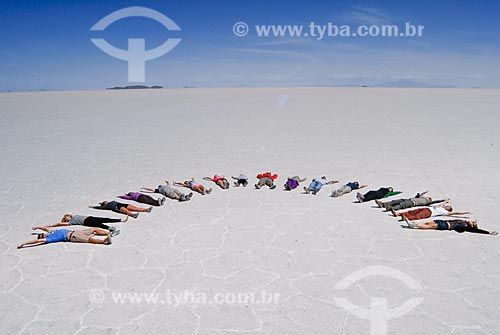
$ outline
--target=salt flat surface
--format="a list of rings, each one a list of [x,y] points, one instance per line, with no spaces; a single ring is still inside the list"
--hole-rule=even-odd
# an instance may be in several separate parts
[[[337,88],[243,88],[80,92],[0,93],[1,186],[0,205],[3,216],[0,233],[0,334],[369,334],[373,324],[338,305],[336,298],[345,298],[364,309],[370,309],[375,298],[385,298],[391,310],[414,298],[423,299],[414,310],[387,322],[387,334],[498,334],[500,330],[500,237],[448,232],[409,230],[370,203],[355,204],[354,192],[336,200],[328,196],[337,185],[327,186],[316,196],[280,190],[288,175],[311,178],[322,175],[345,182],[357,180],[370,185],[367,190],[391,185],[408,197],[427,189],[434,198],[451,197],[455,210],[472,210],[482,229],[500,230],[498,219],[500,92],[495,90]],[[31,238],[31,226],[56,223],[64,213],[119,217],[114,213],[92,210],[86,206],[144,186],[156,186],[164,180],[182,180],[194,177],[247,174],[253,186],[257,172],[278,172],[277,190],[245,188],[217,189],[209,197],[195,194],[191,202],[179,203],[168,200],[165,205],[119,226],[122,232],[110,246],[62,243],[16,250],[16,245]],[[189,301],[176,305],[165,299],[168,293],[196,292],[201,294],[252,292],[258,295],[263,291],[280,296],[272,303],[213,304]],[[114,301],[113,293],[158,294],[158,302]],[[341,290],[337,284],[357,270],[368,276]],[[414,279],[418,287],[409,288],[403,278]],[[408,277],[391,278],[393,270]],[[385,269],[386,274],[374,275],[373,269]]]

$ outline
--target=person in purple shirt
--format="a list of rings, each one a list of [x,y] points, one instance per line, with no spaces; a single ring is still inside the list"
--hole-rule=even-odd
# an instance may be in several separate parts
[[[44,233],[37,234],[37,238],[33,240],[22,243],[16,247],[19,249],[29,245],[38,245],[61,242],[87,243],[98,244],[105,244],[107,245],[111,244],[111,237],[119,234],[121,230],[110,231],[98,228],[95,227],[81,230],[70,230],[66,229],[52,230],[48,227],[33,227],[33,230],[39,229],[45,231]],[[96,238],[95,236],[105,236],[105,239]]]
[[[127,200],[132,200],[137,202],[155,206],[159,206],[163,205],[165,201],[165,197],[161,197],[157,199],[155,199],[152,197],[148,195],[138,192],[128,192],[127,194],[119,196],[117,197],[119,198]]]

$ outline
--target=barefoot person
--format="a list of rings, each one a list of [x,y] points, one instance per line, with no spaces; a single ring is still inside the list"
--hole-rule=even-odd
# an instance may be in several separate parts
[[[185,187],[190,189],[203,195],[209,194],[212,192],[212,188],[207,189],[201,184],[195,182],[194,178],[193,177],[190,181],[178,182],[173,182],[174,185]]]
[[[111,244],[111,237],[119,234],[121,230],[116,230],[112,232],[102,229],[94,227],[81,230],[70,230],[66,229],[52,230],[47,227],[33,227],[33,230],[39,229],[45,231],[44,233],[37,234],[37,238],[33,240],[19,244],[16,248],[20,249],[29,245],[38,245],[61,242],[87,243],[98,244],[105,244],[107,245]],[[94,236],[105,236],[104,240]]]
[[[273,174],[270,172],[266,172],[257,175],[257,179],[259,179],[258,183],[254,185],[256,189],[259,189],[264,186],[268,186],[271,189],[275,189],[277,185],[274,185],[274,180],[278,179],[278,174]]]
[[[228,189],[229,187],[229,183],[227,179],[224,176],[220,175],[214,175],[214,177],[213,178],[207,177],[202,178],[205,180],[212,181],[221,188],[224,189]]]
[[[313,193],[311,194],[316,195],[321,189],[324,185],[328,185],[338,183],[338,181],[334,180],[327,181],[326,176],[323,176],[319,178],[314,178],[310,184],[309,187],[304,187],[304,190],[306,194]]]
[[[246,175],[242,174],[241,173],[238,177],[232,176],[232,179],[237,180],[234,182],[234,186],[239,187],[240,185],[244,185],[242,186],[245,187],[248,185],[248,178]]]
[[[362,194],[358,192],[356,196],[360,203],[361,202],[367,202],[373,200],[380,199],[388,197],[402,193],[402,192],[398,191],[394,191],[392,187],[384,187],[374,191],[375,190],[370,191],[363,195]]]
[[[393,212],[396,216],[401,216],[401,220],[419,220],[437,216],[449,216],[462,215],[473,214],[470,212],[453,212],[453,208],[448,204],[444,204],[442,205],[425,208],[421,208],[399,213]]]
[[[301,178],[298,176],[292,176],[294,177],[289,177],[288,176],[287,181],[284,185],[284,189],[288,191],[295,189],[298,187],[300,182],[304,182],[307,178]]]
[[[453,230],[460,233],[467,232],[483,234],[497,235],[499,233],[495,231],[490,232],[485,230],[479,229],[477,225],[477,220],[472,221],[464,220],[434,220],[429,222],[421,223],[416,223],[408,219],[408,227],[413,229],[436,230]]]
[[[145,208],[141,208],[134,206],[130,204],[121,203],[116,201],[104,201],[99,203],[99,205],[89,205],[89,208],[97,209],[102,210],[109,210],[114,212],[124,214],[136,218],[139,216],[139,212],[151,212],[154,207]],[[136,211],[138,213],[132,213]]]
[[[356,182],[350,182],[340,187],[339,189],[332,191],[331,197],[339,197],[349,193],[355,190],[367,187],[369,185],[360,185],[359,182],[355,181]]]
[[[141,192],[128,192],[127,194],[118,196],[118,198],[120,198],[126,200],[132,200],[137,202],[146,204],[154,206],[160,206],[164,204],[166,198],[162,197],[157,199],[155,199],[148,195],[140,193]]]
[[[194,193],[191,192],[187,195],[182,192],[181,191],[170,186],[168,181],[165,181],[166,185],[158,185],[157,189],[142,187],[141,190],[146,193],[158,193],[163,195],[173,200],[177,200],[180,202],[189,201]]]
[[[125,219],[119,219],[99,217],[88,216],[68,214],[65,214],[60,222],[50,225],[44,227],[50,228],[66,226],[78,225],[90,227],[95,227],[111,231],[116,230],[116,227],[107,225],[104,223],[108,223],[127,222],[128,216],[125,217]]]

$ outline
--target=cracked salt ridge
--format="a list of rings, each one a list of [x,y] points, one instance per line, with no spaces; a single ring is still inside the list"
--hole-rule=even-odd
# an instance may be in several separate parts
[[[125,334],[138,332],[206,334],[239,333],[368,333],[369,323],[331,304],[331,287],[344,276],[365,266],[385,264],[401,270],[418,279],[424,286],[424,303],[409,315],[389,322],[389,333],[496,334],[500,326],[498,312],[500,276],[495,260],[500,251],[497,241],[484,236],[436,232],[404,231],[392,219],[367,206],[352,204],[352,194],[339,199],[327,198],[331,189],[326,188],[314,197],[292,192],[244,189],[216,190],[207,198],[196,195],[190,203],[169,202],[151,214],[121,225],[122,233],[110,247],[62,244],[16,251],[15,244],[28,238],[32,224],[51,223],[67,211],[101,215],[84,207],[87,203],[141,186],[155,185],[167,176],[200,178],[204,168],[229,174],[242,170],[258,172],[265,165],[282,176],[299,172],[309,177],[327,172],[337,179],[355,177],[370,184],[396,184],[409,193],[420,191],[424,180],[433,193],[450,195],[459,207],[474,208],[486,229],[494,229],[494,211],[484,205],[498,203],[498,195],[491,185],[498,185],[498,160],[491,161],[491,153],[482,149],[468,121],[434,132],[432,127],[410,117],[413,128],[390,129],[395,137],[384,139],[388,144],[397,140],[397,134],[417,138],[430,138],[447,144],[447,152],[434,148],[445,162],[448,154],[466,150],[478,168],[467,176],[467,185],[455,183],[465,165],[455,166],[451,173],[447,167],[433,166],[432,172],[419,168],[433,163],[433,156],[401,142],[397,148],[391,147],[391,156],[412,158],[398,163],[390,172],[378,165],[380,149],[370,148],[371,127],[375,124],[383,128],[393,107],[398,105],[398,118],[405,120],[407,104],[415,104],[423,115],[432,114],[437,124],[443,116],[433,113],[437,105],[444,110],[478,102],[473,116],[463,109],[456,117],[473,121],[481,112],[484,122],[482,134],[493,141],[498,140],[497,119],[492,112],[499,101],[498,95],[476,91],[408,91],[403,98],[395,91],[359,91],[348,89],[309,90],[287,89],[286,93],[295,101],[314,98],[315,118],[329,119],[333,110],[343,110],[334,123],[323,123],[313,137],[293,133],[293,139],[274,126],[289,127],[288,122],[307,124],[313,115],[304,115],[290,104],[282,110],[288,114],[270,115],[272,127],[263,126],[261,138],[250,136],[258,126],[259,113],[266,113],[265,104],[244,103],[249,96],[241,91],[233,91],[242,105],[241,115],[251,115],[237,133],[230,130],[198,140],[183,159],[176,146],[162,147],[162,153],[146,147],[148,141],[135,141],[146,132],[154,131],[157,142],[178,143],[188,129],[167,126],[173,111],[180,120],[194,117],[202,127],[209,129],[217,118],[218,102],[227,100],[221,91],[174,92],[166,90],[153,96],[133,91],[119,101],[106,94],[91,92],[54,95],[49,100],[47,111],[70,113],[69,123],[93,132],[92,140],[80,133],[64,136],[72,128],[51,117],[36,120],[37,94],[24,95],[17,104],[40,129],[61,131],[65,139],[35,146],[43,156],[26,145],[37,140],[36,136],[8,146],[12,155],[3,155],[5,166],[19,166],[22,157],[20,168],[2,171],[2,188],[8,191],[0,195],[0,203],[8,205],[0,241],[3,246],[0,307],[3,312],[0,327],[2,333],[52,332],[58,334],[96,332]],[[117,287],[141,291],[141,286],[157,292],[168,289],[239,290],[243,291],[264,289],[281,293],[282,298],[277,306],[186,306],[175,308],[167,305],[141,306],[89,303],[88,290],[102,289],[107,293]],[[94,144],[117,142],[106,132],[117,125],[106,121],[101,125],[90,122],[102,108],[88,107],[88,100],[95,106],[106,106],[105,119],[112,120],[116,113],[133,116],[136,112],[129,102],[144,99],[161,109],[164,101],[175,101],[177,94],[198,96],[190,100],[190,113],[196,114],[201,105],[214,107],[210,116],[177,113],[182,104],[171,107],[152,124],[144,122],[120,137],[121,146],[131,146],[155,159],[135,161],[131,154],[124,161],[116,153],[97,148]],[[346,295],[361,305],[368,304],[375,281],[357,283]],[[88,164],[67,163],[63,171],[54,161],[87,147],[95,148],[83,157],[97,157]],[[392,289],[398,284],[390,280],[376,287],[389,296],[389,302],[396,305],[412,295]],[[357,139],[337,128],[337,137],[331,137],[331,128],[353,121],[362,129]],[[323,155],[313,164],[296,164],[296,157],[288,157],[290,152],[303,153],[302,161],[309,162],[319,152],[330,152],[333,147],[337,155]],[[217,155],[208,158],[206,154],[218,140],[231,145],[218,147],[232,158],[228,161]],[[263,147],[278,165],[274,166],[254,157],[255,147]],[[277,90],[257,90],[253,91],[273,102]],[[374,107],[362,101],[373,101],[385,95],[373,113],[362,112]],[[481,185],[473,198],[467,196],[468,185]],[[126,167],[124,163],[145,168],[144,175]],[[25,130],[22,113],[11,119]],[[349,152],[359,152],[360,142],[366,152],[361,157],[349,156]],[[411,180],[397,171],[411,171]],[[483,175],[490,175],[490,184],[484,184]],[[203,157],[198,165],[190,158]],[[269,149],[259,143],[273,143]],[[48,292],[57,290],[52,298]]]

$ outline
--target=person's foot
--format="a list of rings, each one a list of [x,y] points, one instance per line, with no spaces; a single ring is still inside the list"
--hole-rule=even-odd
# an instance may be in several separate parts
[[[409,228],[414,229],[418,228],[418,223],[416,223],[410,220],[406,219],[407,224]]]
[[[364,198],[362,194],[358,192],[356,196],[357,198],[360,202],[364,202]]]
[[[238,187],[240,185],[236,182],[233,183],[235,187]]]
[[[131,215],[133,218],[137,219],[139,217],[139,213],[135,213]]]
[[[313,193],[311,194],[316,195],[318,191],[315,190],[311,192]]]
[[[162,197],[158,199],[160,206],[164,205],[166,198],[164,197]]]
[[[128,221],[128,215],[125,216],[125,217],[121,219],[121,222],[124,222]]]
[[[106,245],[110,245],[112,244],[111,237],[107,237],[104,241],[105,246]]]
[[[383,204],[382,201],[378,200],[375,200],[375,201],[379,208],[382,208]]]
[[[212,188],[208,188],[210,189],[206,190],[206,194],[210,194],[212,192]]]
[[[276,185],[273,185],[269,188],[271,189],[275,189],[276,187]]]
[[[116,231],[116,227],[115,226],[111,226],[107,229],[111,232]]]
[[[181,195],[179,199],[179,202],[183,202],[186,201],[186,195]]]
[[[309,194],[310,190],[306,187],[304,187],[304,190],[306,194]]]
[[[149,213],[154,209],[152,208],[154,207],[150,206],[147,211]]]
[[[398,216],[397,215],[396,211],[395,210],[391,208],[390,210],[394,217]]]
[[[255,188],[258,189],[260,189],[260,186],[257,184],[255,184]]]
[[[116,236],[120,234],[120,230],[112,230],[114,231],[110,231],[110,236],[112,237]]]
[[[17,246],[17,249],[19,249],[23,248],[23,244],[21,244]]]

